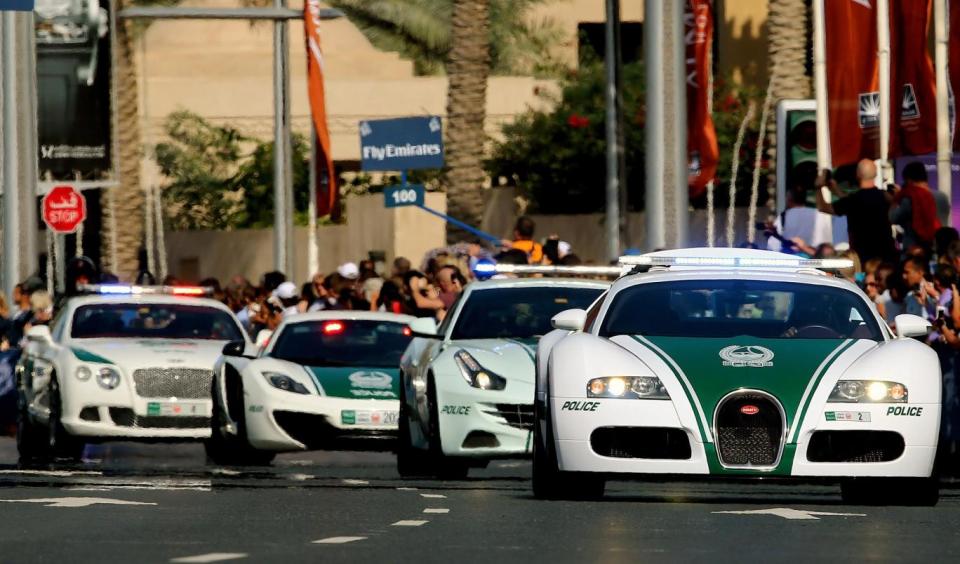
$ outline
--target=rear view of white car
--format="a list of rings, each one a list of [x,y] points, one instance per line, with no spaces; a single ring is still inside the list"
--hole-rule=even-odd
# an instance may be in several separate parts
[[[28,343],[17,369],[19,393],[18,446],[21,460],[41,460],[53,458],[79,459],[84,443],[108,440],[201,440],[209,436],[210,392],[213,364],[226,342],[247,340],[234,314],[220,302],[195,296],[204,294],[201,288],[166,288],[111,285],[92,287],[99,294],[70,298],[49,326],[33,326],[27,334]]]

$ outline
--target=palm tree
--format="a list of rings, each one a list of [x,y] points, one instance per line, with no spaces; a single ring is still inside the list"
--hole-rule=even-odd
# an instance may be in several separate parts
[[[446,167],[443,180],[448,196],[448,213],[472,225],[479,225],[483,209],[482,186],[486,176],[483,167],[484,148],[486,137],[484,129],[487,81],[491,70],[489,20],[490,0],[454,0],[451,24],[451,46],[447,67],[448,81],[446,141]],[[456,239],[459,232],[448,227],[448,239]]]
[[[808,42],[810,30],[809,23],[809,0],[770,0],[768,18],[768,67],[771,73],[776,72],[777,78],[773,88],[773,99],[777,100],[791,98],[796,99],[809,97],[811,92],[811,82],[807,72]]]
[[[135,24],[132,20],[119,20],[115,33],[115,91],[117,126],[114,133],[117,137],[119,186],[101,192],[101,206],[105,213],[102,261],[104,270],[110,271],[125,279],[131,279],[137,274],[139,249],[143,246],[144,230],[144,194],[140,179],[141,157],[142,153],[138,99],[138,85],[135,58]],[[142,5],[149,2],[133,0],[118,0],[115,5],[118,11],[135,4]],[[115,252],[117,263],[113,263],[111,250]],[[115,236],[116,249],[110,248]],[[116,229],[116,233],[109,233],[112,226]]]

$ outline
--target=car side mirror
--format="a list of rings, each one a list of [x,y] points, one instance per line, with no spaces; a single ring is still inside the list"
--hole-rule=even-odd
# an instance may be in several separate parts
[[[225,344],[222,350],[223,356],[238,357],[247,357],[246,352],[246,342],[242,340],[238,340],[234,341],[231,341]]]
[[[433,318],[428,318],[418,318],[411,322],[409,326],[413,336],[418,337],[436,339],[442,337],[436,333],[438,329],[436,322]]]
[[[28,340],[36,342],[52,342],[52,336],[48,326],[44,325],[33,325],[27,330],[26,336]]]
[[[571,309],[560,312],[551,319],[551,324],[555,329],[569,331],[581,331],[584,327],[586,320],[587,312],[582,309]]]
[[[895,322],[898,338],[922,337],[927,335],[933,327],[926,319],[915,315],[907,314],[902,314],[895,317]]]

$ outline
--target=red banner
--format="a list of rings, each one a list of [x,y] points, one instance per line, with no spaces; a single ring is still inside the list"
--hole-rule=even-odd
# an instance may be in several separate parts
[[[960,114],[957,110],[957,98],[960,94],[960,0],[952,0],[948,3],[950,32],[949,41],[949,65],[950,85],[953,93],[951,106],[954,122],[951,126],[951,131],[954,151],[960,151],[960,135],[956,132],[960,131]]]
[[[879,92],[875,3],[866,3],[853,0],[828,0],[823,2],[825,23],[828,108],[832,162],[834,167],[854,163],[862,158],[879,158]]]
[[[338,213],[338,192],[325,107],[325,97],[323,75],[323,56],[320,47],[319,25],[320,21],[320,6],[318,0],[305,0],[304,5],[304,17],[308,72],[308,94],[318,150],[317,163],[317,215],[321,216]]]
[[[713,17],[710,0],[688,0],[686,6],[685,21],[687,118],[688,128],[689,195],[691,199],[699,197],[705,190],[707,184],[715,178],[719,159],[719,153],[716,134],[712,117],[709,112],[710,94],[708,86],[710,57],[712,47],[713,25]]]
[[[936,85],[934,68],[927,42],[932,4],[930,0],[900,0],[890,2],[891,90],[891,130],[890,157],[927,154],[936,151]]]

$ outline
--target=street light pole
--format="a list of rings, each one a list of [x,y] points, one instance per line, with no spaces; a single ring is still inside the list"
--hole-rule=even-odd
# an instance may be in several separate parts
[[[291,266],[292,248],[292,204],[290,197],[292,189],[289,189],[291,176],[289,172],[292,160],[289,153],[290,143],[289,104],[288,47],[286,21],[275,20],[273,38],[274,44],[274,153],[273,172],[274,194],[274,268],[293,278]],[[280,9],[285,8],[286,0],[275,0],[274,7]]]
[[[620,147],[619,122],[620,112],[620,100],[618,75],[620,54],[617,38],[620,24],[620,0],[606,0],[605,51],[605,65],[606,79],[605,90],[606,112],[605,121],[606,149],[606,207],[605,226],[607,246],[607,258],[612,261],[617,260],[620,255],[621,246],[620,237],[620,215],[624,210],[620,210],[620,200],[621,182],[619,161]]]
[[[18,12],[7,11],[0,13],[3,22],[0,31],[2,38],[2,60],[0,66],[2,72],[3,138],[3,276],[4,292],[7,296],[11,296],[20,276],[20,190],[18,185],[19,171],[17,92],[16,33]]]
[[[644,44],[646,81],[645,144],[645,199],[646,233],[645,249],[649,251],[666,247],[665,221],[664,176],[664,114],[663,71],[663,28],[664,24],[663,3],[659,0],[647,0],[644,6]]]

